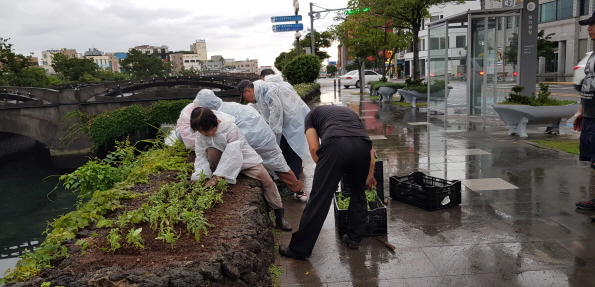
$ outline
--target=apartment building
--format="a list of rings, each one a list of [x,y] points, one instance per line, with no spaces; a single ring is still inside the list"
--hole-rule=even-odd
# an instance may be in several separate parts
[[[199,71],[203,69],[202,65],[203,61],[201,60],[201,56],[197,54],[192,54],[174,53],[169,55],[171,64],[173,68],[172,72],[179,73],[183,68],[187,70],[192,69]]]
[[[139,50],[144,54],[148,56],[152,56],[155,55],[159,56],[162,60],[167,61],[169,61],[169,50],[168,46],[164,45],[160,46],[140,45],[142,46],[136,46],[132,48],[129,49],[129,51],[133,49]]]
[[[89,48],[89,50],[85,52],[83,57],[93,59],[100,69],[105,69],[116,72],[119,72],[119,62],[117,57],[112,53],[105,53],[94,48]]]
[[[76,49],[69,49],[63,48],[61,49],[51,49],[42,51],[42,64],[41,66],[45,69],[47,74],[55,74],[55,72],[51,65],[52,65],[52,62],[54,54],[60,53],[68,56],[72,58],[81,58],[82,55],[76,52]]]
[[[195,52],[193,53],[197,55],[198,55],[199,60],[205,62],[208,60],[207,55],[207,50],[206,41],[203,39],[197,39],[190,47],[191,51]]]

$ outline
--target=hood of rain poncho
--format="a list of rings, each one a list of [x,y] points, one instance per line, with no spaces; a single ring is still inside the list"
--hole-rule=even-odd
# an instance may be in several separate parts
[[[195,105],[207,108],[211,110],[218,110],[220,106],[223,101],[218,97],[216,96],[212,90],[206,89],[202,89],[197,95],[194,101]]]
[[[273,83],[285,86],[285,87],[293,89],[293,87],[289,83],[284,81],[282,74],[276,74],[274,75],[266,75],[264,81],[267,82],[273,82]]]
[[[194,109],[198,107],[195,103],[189,103],[181,112],[179,118],[176,125],[176,132],[182,140],[187,149],[194,149],[195,143],[196,133],[191,129],[190,120],[191,114]]]
[[[240,130],[244,135],[248,143],[261,157],[263,161],[263,165],[270,171],[275,171],[286,172],[290,170],[282,154],[282,152],[276,142],[275,136],[262,116],[254,108],[236,103],[230,102],[224,102],[211,91],[206,89],[199,92],[194,102],[200,106],[221,112],[235,117],[235,123]]]
[[[195,151],[196,157],[194,165],[195,170],[192,176],[192,180],[198,180],[200,173],[204,173],[208,179],[214,175],[224,177],[229,184],[236,184],[236,179],[241,170],[256,166],[262,162],[261,158],[247,142],[243,134],[234,123],[235,119],[234,117],[221,112],[215,111],[215,114],[220,122],[215,133],[212,137],[207,137],[197,132],[195,144]],[[222,151],[222,155],[215,171],[211,171],[207,155],[207,148],[215,148]]]
[[[291,147],[303,160],[310,156],[308,151],[304,128],[304,120],[310,109],[293,89],[273,82],[259,81],[254,81],[254,90],[257,109],[266,121],[274,134],[283,134]]]

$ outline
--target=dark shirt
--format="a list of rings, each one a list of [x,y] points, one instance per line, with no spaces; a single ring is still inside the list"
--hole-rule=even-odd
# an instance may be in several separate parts
[[[324,106],[320,106],[308,113],[305,119],[305,129],[314,128],[320,138],[323,142],[332,137],[362,137],[368,140],[370,140],[357,114],[348,108],[347,107],[331,105],[326,105]]]
[[[589,118],[595,118],[595,101],[594,97],[595,93],[595,53],[592,53],[587,62],[585,66],[585,78],[584,78],[581,90],[581,103],[583,110],[583,116]]]

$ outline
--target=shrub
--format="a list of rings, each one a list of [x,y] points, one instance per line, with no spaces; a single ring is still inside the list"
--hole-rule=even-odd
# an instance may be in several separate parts
[[[549,86],[544,84],[540,83],[540,89],[537,95],[525,96],[520,94],[525,88],[521,86],[516,86],[512,87],[512,92],[506,97],[504,101],[498,104],[520,105],[541,106],[550,106],[567,105],[575,103],[575,101],[561,100],[550,98],[551,92],[549,92]]]
[[[391,87],[395,89],[402,89],[407,85],[404,83],[396,83],[390,82],[374,81],[370,81],[369,83],[370,87],[372,90],[376,90],[381,87]]]
[[[320,84],[314,83],[306,84],[308,83],[304,83],[300,84],[294,85],[294,88],[298,95],[302,98],[303,98],[308,94],[313,91],[317,89],[320,89]]]
[[[294,85],[304,83],[314,83],[318,77],[321,66],[321,61],[317,56],[313,55],[300,55],[287,64],[284,68],[283,73],[290,84]]]
[[[168,124],[176,124],[180,114],[181,110],[187,105],[193,101],[190,100],[174,100],[170,101],[158,101],[152,104],[152,105],[148,112],[148,121],[151,125]]]

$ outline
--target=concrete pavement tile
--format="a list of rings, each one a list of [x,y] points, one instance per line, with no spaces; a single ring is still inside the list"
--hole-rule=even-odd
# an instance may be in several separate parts
[[[484,274],[480,274],[476,275],[465,275],[443,276],[432,277],[418,278],[411,278],[405,279],[409,287],[417,287],[438,286],[443,287],[478,286],[486,287],[491,286],[504,286],[497,283],[499,282],[492,282],[491,278]]]
[[[548,218],[536,218],[532,219],[519,219],[500,222],[507,225],[511,228],[512,234],[519,241],[529,241],[552,240],[583,239],[583,236]]]
[[[480,179],[465,179],[461,180],[462,184],[463,184],[470,189],[474,191],[489,190],[517,189],[518,187],[500,178],[482,178]]]
[[[554,241],[541,241],[539,242],[522,242],[456,246],[422,247],[422,249],[428,256],[441,275],[454,275],[492,273],[513,273],[534,270],[551,269],[563,267],[584,267],[587,262],[571,254],[568,250],[558,243]]]
[[[576,213],[576,216],[568,217],[551,217],[550,219],[555,222],[584,237],[585,238],[591,239],[595,238],[595,223],[591,221],[591,216],[595,215],[595,211],[586,211],[577,209],[576,211],[581,213]]]
[[[595,267],[595,242],[591,237],[586,239],[572,240],[558,240],[559,243],[571,252],[575,256],[584,260],[588,262],[588,267]]]
[[[542,218],[556,216],[572,216],[571,212],[569,207],[564,205],[560,206],[549,202],[545,202],[524,202],[502,203],[494,203],[492,206],[497,210],[501,211],[502,213],[510,215],[511,218],[515,219],[521,219]]]
[[[500,285],[495,286],[554,286],[559,287],[582,286],[593,286],[595,281],[595,269],[591,268],[560,268],[558,269],[554,269],[501,274],[490,274],[488,275],[493,282],[499,282]]]

